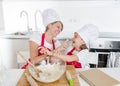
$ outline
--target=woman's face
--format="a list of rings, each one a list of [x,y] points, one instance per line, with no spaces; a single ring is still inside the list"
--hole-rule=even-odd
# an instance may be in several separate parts
[[[49,31],[51,32],[51,36],[52,34],[54,38],[55,37],[62,31],[63,27],[61,23],[62,22],[56,22],[48,25]]]
[[[84,41],[77,32],[76,33],[75,31],[74,36],[72,39],[72,46],[75,47],[75,48],[78,52],[80,50],[80,46],[86,43]]]

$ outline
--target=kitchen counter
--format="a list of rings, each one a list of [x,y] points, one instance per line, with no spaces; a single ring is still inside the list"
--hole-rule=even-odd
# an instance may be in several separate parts
[[[31,32],[18,32],[10,33],[6,33],[4,32],[0,33],[0,38],[11,39],[28,39],[34,34],[40,34],[42,32],[40,31],[33,31]],[[54,39],[62,40],[66,40],[67,39],[71,40],[72,36],[71,34],[71,37],[68,37],[64,36],[64,37],[60,35],[59,35]]]
[[[35,33],[35,34],[39,32],[38,31],[35,31],[31,32],[18,32],[10,33],[6,33],[0,34],[0,38],[13,39],[28,39],[32,36],[31,35]]]
[[[17,83],[21,76],[24,71],[24,69],[8,69],[6,73],[6,76],[8,76],[3,79],[5,79],[4,82],[5,82],[3,86],[7,86],[11,85],[12,86],[16,86]],[[120,76],[120,68],[100,68],[98,69],[104,72],[113,78],[119,81],[120,81],[120,77],[117,76]],[[81,86],[91,86],[86,82],[77,74],[79,81]],[[76,69],[76,72],[79,73],[79,72],[85,70],[83,69]],[[1,84],[0,86],[2,86]]]
[[[21,36],[13,36],[9,35],[11,36],[7,35],[2,35],[4,36],[0,36],[0,55],[3,59],[3,61],[4,65],[8,68],[17,68],[18,64],[17,66],[17,59],[16,56],[17,58],[17,53],[15,52],[22,50],[20,51],[29,50],[29,39],[27,37]],[[7,55],[6,53],[7,51]]]
[[[0,35],[0,38],[11,39],[29,39],[29,35],[18,35],[6,34],[2,34],[4,35]]]
[[[7,69],[7,72],[3,72],[6,74],[5,76],[1,78],[1,75],[0,77],[0,86],[16,86],[17,81],[19,80],[21,76],[24,71],[25,70],[19,69]],[[1,80],[3,82],[2,84],[1,82]],[[2,78],[3,78],[4,79],[2,79]]]

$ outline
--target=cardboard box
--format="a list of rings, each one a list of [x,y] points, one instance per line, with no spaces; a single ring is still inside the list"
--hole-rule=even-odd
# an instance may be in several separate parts
[[[103,72],[99,70],[96,68],[92,69],[91,69],[84,71],[80,72],[80,76],[92,86],[120,86],[120,82],[109,76]],[[118,77],[120,77],[119,75]]]

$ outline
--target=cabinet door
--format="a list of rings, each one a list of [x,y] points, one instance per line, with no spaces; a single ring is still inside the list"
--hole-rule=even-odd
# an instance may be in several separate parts
[[[15,52],[23,50],[29,50],[29,46],[28,39],[0,39],[0,54],[2,58],[3,63],[6,68],[18,68],[17,59],[17,53]]]
[[[17,60],[18,68],[21,68],[26,62],[18,53],[17,55]],[[30,54],[29,51],[18,51],[25,57],[27,58],[25,59],[29,59],[30,58]]]

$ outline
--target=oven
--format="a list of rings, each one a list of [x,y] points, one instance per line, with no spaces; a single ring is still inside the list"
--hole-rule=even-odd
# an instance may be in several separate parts
[[[110,67],[110,65],[113,64],[111,65],[117,64],[115,62],[115,58],[116,60],[119,56],[120,59],[120,54],[118,54],[120,51],[120,39],[118,38],[99,38],[96,40],[91,40],[90,43],[90,52],[99,54],[96,56],[98,56],[98,60],[97,58],[98,62],[97,67]],[[95,66],[91,64],[91,67],[93,67]],[[114,61],[113,62],[113,57],[114,57]],[[114,66],[111,66],[111,68],[112,67]],[[112,63],[110,63],[111,61]],[[114,56],[113,55],[114,53]]]

